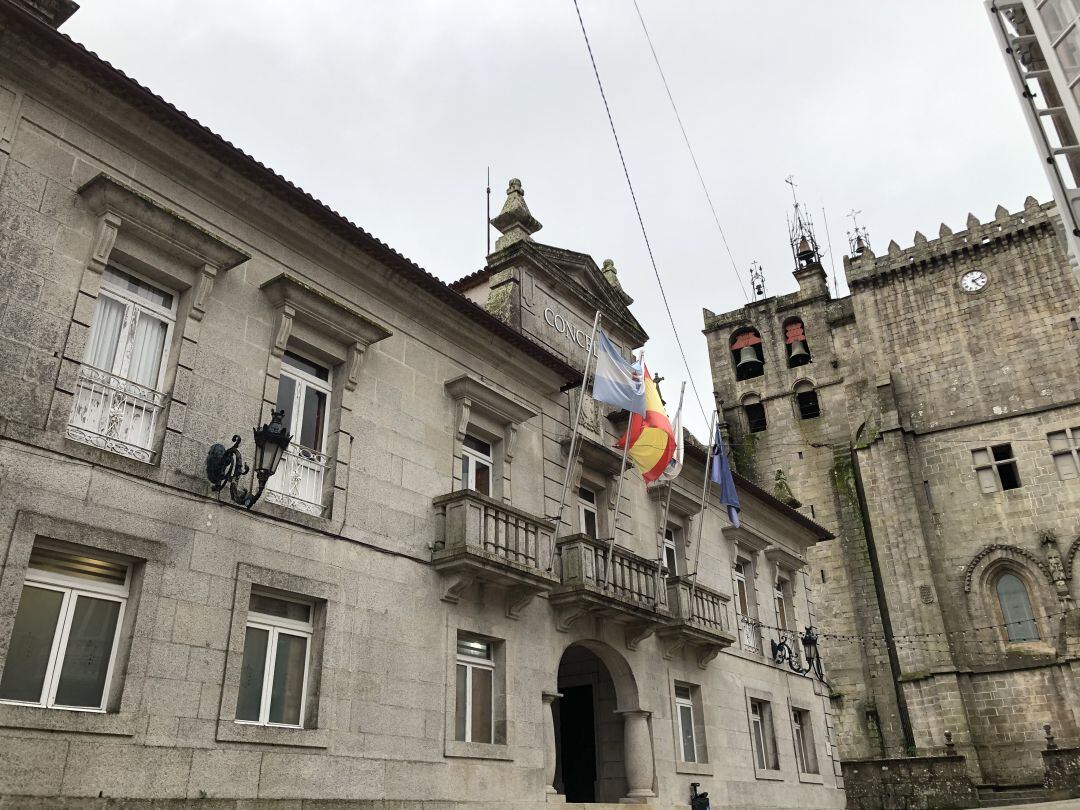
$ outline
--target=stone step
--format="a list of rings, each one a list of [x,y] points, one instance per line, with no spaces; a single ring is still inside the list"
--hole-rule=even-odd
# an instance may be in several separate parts
[[[1042,784],[1036,783],[1032,784],[990,785],[977,785],[978,796],[982,807],[997,807],[1014,806],[1047,801],[1048,793]]]

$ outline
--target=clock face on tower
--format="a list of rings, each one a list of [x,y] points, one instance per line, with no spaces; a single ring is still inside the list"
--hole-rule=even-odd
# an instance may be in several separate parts
[[[960,285],[963,291],[970,293],[981,291],[988,284],[988,277],[987,273],[981,270],[973,270],[964,274],[960,280]]]

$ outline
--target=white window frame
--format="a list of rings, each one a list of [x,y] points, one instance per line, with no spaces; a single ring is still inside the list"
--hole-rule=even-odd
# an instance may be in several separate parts
[[[677,576],[681,573],[679,570],[679,561],[678,546],[676,538],[676,528],[669,526],[664,530],[663,546],[664,550],[663,565],[664,570],[667,576]],[[668,566],[668,553],[670,552],[673,567]]]
[[[683,684],[675,683],[675,703],[678,720],[679,742],[678,748],[681,762],[698,763],[698,744],[695,725],[696,721],[693,699],[693,687]],[[686,732],[683,710],[685,708],[689,709],[690,717],[690,739],[693,749],[693,759],[687,759],[684,743]],[[686,698],[679,695],[679,690],[686,690],[688,694]]]
[[[1071,480],[1080,477],[1080,426],[1047,433],[1047,439],[1051,454],[1059,480]],[[1063,474],[1059,458],[1066,458],[1071,459],[1073,469],[1071,474]],[[1056,439],[1061,442],[1055,450]]]
[[[463,440],[461,444],[462,459],[468,458],[470,462],[467,471],[462,463],[461,475],[462,479],[461,484],[463,489],[480,491],[476,487],[476,463],[480,462],[487,466],[489,473],[489,482],[488,491],[480,493],[491,498],[494,480],[494,448],[492,442],[472,433],[466,433],[466,438],[471,437],[475,440],[486,443],[491,451],[486,455],[480,451],[467,446]]]
[[[290,444],[297,447],[301,447],[298,440],[301,432],[304,396],[308,387],[326,394],[326,404],[321,435],[318,448],[305,448],[321,454],[326,455],[329,421],[333,396],[332,390],[333,376],[333,369],[328,367],[290,349],[288,353],[327,370],[328,374],[327,380],[323,380],[289,364],[288,359],[283,355],[280,375],[290,377],[295,383],[294,394],[290,425],[286,426],[293,438]]]
[[[592,539],[597,539],[600,533],[599,516],[599,512],[597,506],[598,495],[597,491],[587,486],[579,485],[578,494],[579,527],[580,533],[589,536],[586,527],[586,513],[591,513],[593,517],[593,522],[596,529]],[[594,501],[590,502],[581,496],[581,490],[591,493]]]
[[[489,743],[495,743],[495,717],[496,665],[494,659],[495,654],[494,641],[470,636],[458,637],[488,644],[489,658],[483,658],[464,654],[459,651],[456,652],[456,665],[465,667],[466,672],[465,695],[465,706],[455,706],[456,712],[464,712],[465,725],[464,738],[463,742],[473,743],[473,673],[475,669],[483,669],[491,672],[491,688],[489,714],[491,718],[491,727],[489,731]]]
[[[798,771],[801,774],[820,775],[820,768],[816,754],[812,749],[814,745],[814,736],[810,711],[796,707],[791,707],[791,714],[794,746]],[[809,761],[812,757],[816,769],[810,770]]]
[[[771,701],[758,698],[749,698],[750,710],[751,744],[756,768],[760,771],[779,771],[779,760],[776,748],[775,732],[771,716],[772,712]]]
[[[307,705],[313,630],[314,603],[304,600],[276,595],[266,595],[271,598],[303,605],[309,608],[309,618],[307,622],[264,614],[249,608],[245,628],[245,640],[247,627],[269,631],[260,700],[259,720],[233,719],[236,724],[291,728],[304,728]],[[277,642],[281,633],[303,637],[305,641],[304,666],[298,724],[276,723],[269,721],[273,677],[276,670]],[[242,654],[246,653],[246,642]]]
[[[125,580],[122,586],[96,582],[88,579],[28,568],[22,585],[62,593],[63,598],[58,616],[43,684],[41,698],[37,701],[0,700],[2,704],[30,706],[78,712],[105,713],[109,695],[129,592],[132,566],[128,562],[94,550],[88,550],[87,556],[126,564]],[[110,650],[110,656],[102,691],[101,703],[96,707],[69,706],[56,704],[55,700],[67,648],[75,607],[80,596],[119,603],[120,607]],[[63,553],[71,553],[65,549],[57,549]]]
[[[784,585],[790,581],[778,576],[775,581],[774,590],[774,599],[778,628],[782,631],[789,631],[788,624],[787,603],[788,601]]]
[[[157,379],[152,387],[157,392],[162,393],[176,321],[179,293],[113,261],[102,275],[99,296],[111,299],[125,307],[125,313],[117,341],[117,346],[112,368],[99,370],[132,382],[128,376],[132,359],[135,327],[138,316],[142,311],[165,322],[166,330]],[[107,277],[108,268],[130,276],[172,297],[172,307],[166,308],[155,304],[131,292],[114,285]],[[100,303],[95,306],[95,323],[98,319]],[[88,340],[86,352],[90,353],[90,344]],[[88,355],[83,363],[90,365]]]

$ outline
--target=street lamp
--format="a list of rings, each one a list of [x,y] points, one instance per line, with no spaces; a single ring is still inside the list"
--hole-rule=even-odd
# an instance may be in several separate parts
[[[249,473],[250,468],[243,460],[238,448],[242,439],[237,435],[232,436],[232,447],[226,448],[222,443],[215,443],[208,452],[206,463],[206,476],[212,485],[212,491],[219,492],[228,484],[232,501],[249,509],[255,504],[261,495],[269,478],[273,476],[292,438],[282,424],[284,409],[271,411],[271,422],[253,430],[255,448],[253,460],[254,470],[252,486],[256,480],[259,484],[253,493],[249,487],[237,487],[237,481]]]
[[[817,634],[812,626],[807,626],[800,638],[803,649],[803,657],[805,661],[805,666],[800,662],[788,643],[785,637],[771,642],[773,659],[776,663],[786,663],[792,671],[801,674],[808,674],[812,669],[820,681],[824,682],[820,654],[817,646],[818,640]]]

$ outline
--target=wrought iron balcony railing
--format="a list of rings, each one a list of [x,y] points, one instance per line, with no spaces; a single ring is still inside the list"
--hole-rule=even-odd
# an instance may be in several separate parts
[[[267,482],[263,499],[299,511],[318,516],[323,513],[324,481],[331,457],[291,442],[283,456],[277,471]]]
[[[738,615],[737,620],[741,645],[744,650],[758,654],[762,654],[760,625],[758,621],[748,616]]]
[[[506,613],[516,619],[521,610],[539,593],[549,591],[558,581],[557,576],[546,570],[554,527],[550,522],[471,490],[462,490],[433,499],[436,512],[436,537],[433,547],[432,559],[436,570],[452,576],[443,593],[444,600],[456,603],[468,587],[477,581],[503,587],[507,592]]]
[[[166,401],[166,394],[85,364],[80,367],[72,409],[66,433],[69,438],[107,451],[145,462],[152,462],[154,455],[153,445],[158,418]]]

